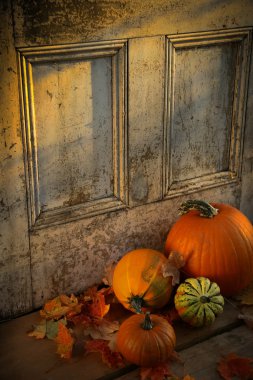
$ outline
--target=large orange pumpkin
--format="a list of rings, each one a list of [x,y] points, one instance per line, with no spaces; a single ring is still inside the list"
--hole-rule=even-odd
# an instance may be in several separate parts
[[[122,355],[130,362],[145,367],[151,367],[167,361],[174,351],[176,341],[176,337],[174,329],[169,323],[169,322],[162,317],[155,315],[150,316],[148,312],[146,315],[140,314],[133,315],[125,320],[121,325],[117,334],[116,343],[117,348]]]
[[[170,230],[166,241],[165,250],[168,255],[171,251],[176,251],[182,254],[185,260],[185,266],[181,269],[187,277],[206,277],[218,284],[221,290],[221,294],[228,296],[234,295],[249,285],[253,278],[253,226],[244,214],[237,209],[229,205],[215,203],[211,205],[203,201],[196,200],[183,203],[180,208],[181,213],[183,214]]]
[[[163,253],[155,250],[143,248],[144,249],[137,249],[129,252],[120,259],[115,268],[113,276],[113,289],[116,296],[124,307],[134,312],[140,313],[143,308],[150,310],[163,307],[169,300],[172,290],[172,277],[163,277],[162,269],[163,265],[167,263],[167,259]]]

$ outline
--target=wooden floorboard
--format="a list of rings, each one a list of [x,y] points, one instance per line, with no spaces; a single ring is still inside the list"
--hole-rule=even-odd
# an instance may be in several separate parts
[[[40,341],[30,337],[25,333],[35,324],[39,321],[37,312],[0,324],[0,380],[7,380],[99,380],[111,380],[115,379],[126,380],[139,379],[139,371],[133,364],[117,370],[108,368],[101,360],[99,355],[95,353],[86,356],[78,354],[74,355],[70,360],[61,359],[56,353],[56,347],[55,342],[45,339]],[[248,354],[253,358],[253,342],[252,331],[247,328],[238,317],[239,312],[233,304],[226,303],[224,313],[220,315],[211,327],[198,329],[191,328],[180,321],[175,323],[177,342],[176,350],[184,361],[183,372],[195,375],[197,380],[204,380],[204,374],[207,380],[218,379],[217,374],[213,375],[215,362],[220,354],[226,351],[226,347],[239,353]],[[125,310],[121,310],[113,316],[122,321]],[[177,368],[181,373],[183,368]]]

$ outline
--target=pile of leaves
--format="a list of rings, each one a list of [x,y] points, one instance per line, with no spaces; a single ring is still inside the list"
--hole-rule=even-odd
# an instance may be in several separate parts
[[[61,358],[68,359],[75,355],[75,348],[81,347],[84,354],[95,352],[99,353],[103,362],[111,368],[117,368],[125,366],[127,364],[122,356],[115,348],[115,338],[120,325],[120,320],[112,320],[109,312],[112,306],[117,306],[123,310],[126,318],[128,312],[115,299],[112,288],[109,281],[104,281],[102,285],[90,287],[85,293],[78,296],[72,295],[69,296],[62,294],[45,303],[44,307],[39,311],[41,319],[40,323],[33,327],[32,331],[28,331],[28,335],[40,339],[46,338],[52,340],[56,343],[56,351]],[[253,379],[253,359],[241,357],[234,353],[230,353],[221,358],[217,365],[217,370],[223,380],[231,380],[236,376],[241,379]],[[140,380],[161,380],[165,379],[184,380],[194,380],[193,376],[187,375],[181,379],[171,372],[171,363],[167,362],[154,368],[140,368]],[[238,317],[244,320],[249,327],[253,329],[253,284],[237,298],[237,306],[239,309],[239,313]],[[170,305],[169,309],[163,309],[159,315],[163,317],[173,324],[179,317],[174,307]],[[175,355],[174,359],[179,357]]]
[[[40,311],[41,321],[38,325],[34,326],[33,330],[27,334],[41,340],[47,338],[55,341],[57,346],[57,353],[63,358],[68,359],[72,357],[74,351],[75,345],[83,344],[84,353],[95,352],[100,352],[103,360],[109,367],[119,367],[124,365],[123,359],[119,353],[114,351],[109,345],[112,344],[115,333],[119,327],[119,321],[111,321],[105,318],[110,309],[110,303],[106,303],[106,298],[112,294],[112,287],[104,287],[100,289],[96,286],[90,288],[83,294],[77,297],[73,294],[70,296],[64,295],[60,295],[47,302]]]

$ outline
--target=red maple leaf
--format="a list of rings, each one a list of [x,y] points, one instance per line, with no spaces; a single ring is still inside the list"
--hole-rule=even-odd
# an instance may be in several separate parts
[[[85,343],[85,347],[86,353],[95,352],[97,352],[101,354],[103,362],[108,366],[111,368],[118,368],[124,366],[125,364],[121,355],[119,352],[111,350],[108,344],[108,341],[101,339],[93,339],[95,340],[90,340]]]
[[[241,357],[234,353],[229,353],[229,354],[225,356],[220,360],[218,364],[217,369],[219,373],[224,380],[232,380],[233,376],[237,376],[242,380],[249,380],[253,379],[253,359],[249,358]]]
[[[140,374],[141,380],[163,380],[167,377],[169,376],[173,376],[173,374],[172,374],[168,363],[163,363],[155,367],[152,367],[148,368],[142,367],[140,369]]]

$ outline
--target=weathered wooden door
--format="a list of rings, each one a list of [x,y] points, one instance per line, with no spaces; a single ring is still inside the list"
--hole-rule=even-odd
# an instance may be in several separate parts
[[[179,203],[188,198],[199,198],[233,204],[253,219],[253,208],[250,202],[252,173],[248,162],[252,162],[250,118],[247,114],[247,101],[252,103],[252,84],[249,80],[252,31],[239,1],[226,2],[226,13],[221,5],[215,11],[211,2],[200,1],[197,8],[187,1],[159,1],[156,7],[150,2],[132,1],[92,1],[63,3],[55,1],[43,10],[43,3],[20,1],[12,2],[12,14],[14,22],[10,23],[11,7],[3,9],[7,40],[12,52],[5,53],[15,74],[14,79],[6,76],[5,86],[13,80],[19,84],[19,97],[15,87],[13,113],[21,115],[17,129],[22,131],[22,139],[12,139],[18,145],[14,179],[21,195],[16,212],[22,212],[16,231],[14,257],[21,261],[14,273],[12,263],[4,265],[2,287],[5,283],[3,318],[41,306],[46,300],[60,293],[80,292],[90,285],[101,281],[105,267],[128,251],[138,247],[148,247],[162,250],[167,232],[176,219]],[[235,10],[232,5],[236,6],[238,26],[232,21]],[[12,301],[8,300],[8,285],[12,290]],[[6,256],[11,252],[5,237]],[[251,2],[245,2],[248,9],[252,11]],[[10,222],[5,228],[10,237]],[[21,239],[22,249],[18,248],[17,239]],[[10,37],[13,29],[15,38]],[[20,177],[25,180],[21,186]],[[6,179],[5,194],[8,188]],[[194,15],[196,23],[191,22]]]

